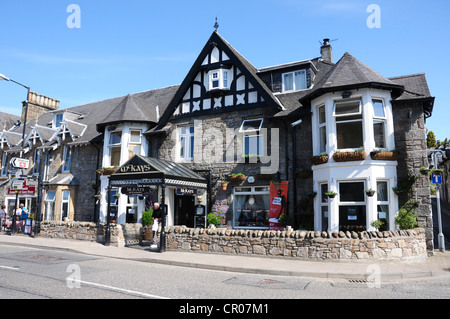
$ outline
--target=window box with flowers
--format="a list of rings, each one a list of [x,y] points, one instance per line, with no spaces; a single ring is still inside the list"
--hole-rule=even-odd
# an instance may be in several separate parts
[[[388,151],[379,150],[375,150],[371,152],[370,151],[370,155],[371,159],[376,160],[385,160],[396,161],[399,157],[399,152],[395,151],[396,150]]]
[[[97,173],[100,175],[110,175],[114,173],[118,170],[118,167],[114,166],[115,167],[104,167],[100,169],[97,170]]]
[[[328,162],[329,157],[328,154],[324,153],[321,153],[321,154],[314,156],[313,156],[311,160],[312,164],[316,165],[320,165]]]
[[[338,151],[333,154],[333,159],[337,162],[356,161],[360,161],[365,160],[365,159],[367,155],[365,151],[361,149],[358,149],[360,150],[342,152]]]

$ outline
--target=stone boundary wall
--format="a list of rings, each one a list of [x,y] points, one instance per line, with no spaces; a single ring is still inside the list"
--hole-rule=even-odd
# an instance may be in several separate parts
[[[388,231],[339,232],[295,231],[291,230],[281,231],[230,229],[223,228],[211,229],[189,228],[185,226],[166,226],[166,244],[167,250],[194,251],[222,254],[295,258],[315,260],[365,260],[369,259],[382,260],[423,261],[427,258],[427,248],[424,228],[418,228],[410,230]],[[68,222],[42,221],[40,235],[42,237],[80,240],[100,243],[104,243],[105,224],[88,222]],[[111,224],[111,246],[124,247],[126,243],[135,241],[137,245],[142,239],[141,224]]]
[[[411,230],[389,231],[377,232],[373,231],[355,232],[334,232],[302,231],[268,231],[225,229],[194,229],[183,226],[166,227],[166,234],[167,250],[195,251],[239,255],[267,256],[272,257],[288,257],[315,260],[365,260],[369,259],[380,260],[393,260],[424,261],[427,257],[425,230],[421,228]]]
[[[43,237],[54,238],[80,240],[93,242],[104,243],[104,236],[106,228],[106,224],[102,223],[99,224],[91,222],[76,222],[68,221],[70,222],[54,221],[42,221],[40,225],[40,231],[39,236]],[[111,224],[111,246],[123,247],[125,243],[122,226],[117,224]]]

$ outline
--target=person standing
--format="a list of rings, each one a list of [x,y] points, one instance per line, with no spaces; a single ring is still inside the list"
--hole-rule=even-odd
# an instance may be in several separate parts
[[[22,220],[26,220],[28,217],[28,210],[25,206],[24,208],[24,204],[20,204],[21,211],[20,218]]]
[[[155,202],[153,206],[153,216],[152,214],[153,220],[153,224],[152,228],[153,236],[153,243],[151,246],[151,248],[157,248],[158,240],[157,238],[160,221],[160,220],[162,217],[162,215],[159,203],[157,202]]]
[[[4,224],[6,220],[6,207],[3,203],[0,210],[0,224],[3,230],[3,227],[5,227]]]

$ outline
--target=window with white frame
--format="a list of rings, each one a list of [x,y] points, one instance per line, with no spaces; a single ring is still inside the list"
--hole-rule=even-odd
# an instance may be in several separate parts
[[[187,126],[183,127],[179,127],[178,130],[178,137],[179,135],[178,142],[179,145],[178,150],[178,159],[181,161],[189,162],[193,160],[194,146],[194,126]]]
[[[328,191],[328,185],[327,183],[323,183],[321,184],[320,185],[320,194],[321,202],[320,200],[321,216],[321,221],[322,231],[328,231],[329,223],[329,211],[328,196],[324,194]]]
[[[318,111],[319,125],[319,129],[320,153],[325,153],[326,151],[327,137],[326,123],[326,119],[325,106],[323,105],[318,107]]]
[[[306,74],[306,70],[301,70],[292,72],[282,74],[282,80],[283,92],[292,91],[302,90],[307,88]]]
[[[377,218],[381,221],[383,222],[379,230],[381,231],[388,230],[389,228],[389,185],[388,181],[377,181],[377,190],[376,194],[377,198]]]
[[[71,147],[67,145],[65,145],[63,151],[64,152],[63,157],[63,166],[62,171],[63,173],[67,173],[70,172],[71,160]]]
[[[264,156],[264,150],[263,148],[264,144],[264,137],[261,130],[263,122],[263,118],[259,118],[255,119],[247,119],[242,122],[239,132],[243,134],[243,155],[248,157],[253,156]]]
[[[385,132],[386,126],[386,114],[384,105],[383,100],[377,99],[372,99],[373,112],[374,116],[373,120],[374,140],[376,148],[386,148],[386,136]]]
[[[1,176],[6,176],[8,171],[8,156],[6,152],[4,152],[2,153],[1,170]]]
[[[237,187],[234,189],[233,212],[233,219],[234,227],[243,227],[266,228],[269,226],[270,205],[270,186],[256,186],[254,187]]]
[[[229,86],[231,78],[231,71],[226,69],[216,69],[218,70],[213,70],[209,72],[209,88],[210,90],[219,89],[229,89]]]
[[[354,100],[352,101],[345,101],[335,102],[333,115],[334,115],[336,123],[337,147],[339,149],[350,149],[363,148],[363,130],[362,111],[361,100]]]
[[[126,223],[136,223],[137,221],[138,197],[136,196],[127,196],[126,213]]]
[[[64,190],[62,191],[61,208],[61,220],[65,220],[64,219],[69,217],[70,209],[70,190]]]
[[[64,113],[58,113],[53,115],[53,128],[56,128],[60,126],[64,119]]]
[[[141,130],[133,130],[133,128],[130,132],[129,147],[128,146],[129,159],[135,155],[136,154],[140,155],[141,153],[141,138],[142,140],[141,134]]]
[[[109,141],[108,145],[109,151],[110,166],[118,166],[120,165],[121,149],[122,131],[115,131],[110,133]]]
[[[343,181],[338,183],[339,187],[339,231],[362,231],[366,229],[366,207],[364,187],[365,183],[364,181]]]
[[[45,220],[49,221],[53,221],[54,219],[55,199],[56,195],[56,191],[54,190],[48,190],[44,201],[45,209]]]
[[[32,173],[35,174],[39,174],[40,170],[40,163],[42,151],[41,149],[35,149],[33,161],[33,168]]]

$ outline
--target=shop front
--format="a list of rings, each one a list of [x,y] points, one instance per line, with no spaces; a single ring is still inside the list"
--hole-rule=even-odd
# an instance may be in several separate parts
[[[109,176],[107,189],[105,196],[107,207],[103,207],[103,220],[107,220],[107,214],[110,221],[123,224],[128,223],[139,223],[146,205],[152,202],[159,202],[164,211],[166,217],[164,221],[164,225],[185,225],[189,227],[195,227],[196,213],[201,206],[206,217],[207,183],[205,178],[180,164],[154,158],[136,155],[123,165],[113,174]]]

